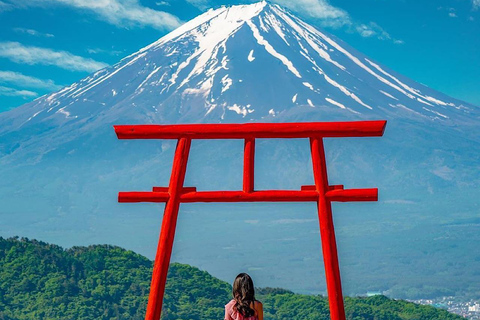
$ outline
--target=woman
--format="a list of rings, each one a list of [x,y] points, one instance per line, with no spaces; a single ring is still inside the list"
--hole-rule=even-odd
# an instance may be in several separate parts
[[[225,307],[225,320],[263,320],[263,306],[261,302],[256,300],[253,282],[250,276],[245,273],[241,273],[236,278],[233,285],[233,298]]]

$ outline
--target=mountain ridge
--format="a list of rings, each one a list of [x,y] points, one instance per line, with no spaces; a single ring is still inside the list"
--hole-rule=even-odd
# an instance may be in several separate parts
[[[152,261],[132,252],[115,246],[105,245],[94,245],[87,247],[74,247],[67,249],[40,241],[14,238],[6,239],[0,238],[0,319],[71,319],[143,319],[147,300]],[[173,263],[170,267],[163,307],[162,320],[179,319],[211,320],[221,318],[224,314],[224,306],[231,298],[231,285],[213,277],[205,271],[186,265]],[[446,311],[402,301],[395,301],[382,296],[370,298],[346,298],[347,319],[405,320],[415,316],[423,320],[461,319],[461,317],[451,314]],[[257,290],[257,296],[264,304],[265,319],[285,319],[293,316],[297,319],[328,318],[328,303],[325,297],[300,295],[281,289],[264,288]]]

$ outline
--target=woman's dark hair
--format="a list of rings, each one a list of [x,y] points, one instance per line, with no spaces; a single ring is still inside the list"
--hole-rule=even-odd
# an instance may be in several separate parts
[[[254,303],[255,299],[255,291],[252,279],[248,274],[244,273],[240,273],[235,279],[232,292],[234,300],[236,301],[235,305],[235,309],[239,312],[245,317],[249,317],[254,316],[255,310],[250,307],[250,303]]]

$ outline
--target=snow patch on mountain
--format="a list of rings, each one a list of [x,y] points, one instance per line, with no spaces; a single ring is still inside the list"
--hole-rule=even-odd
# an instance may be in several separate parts
[[[252,62],[253,60],[254,62],[255,58],[253,55],[254,51],[253,48],[249,53],[248,58],[247,56],[248,61]]]
[[[327,97],[326,99],[325,97],[325,100],[332,104],[341,108],[342,109],[346,109],[346,107],[342,104],[332,99]]]
[[[260,35],[259,31],[255,25],[250,21],[247,21],[247,23],[251,29],[255,38],[260,45],[264,46],[266,51],[272,55],[274,57],[280,60],[293,74],[299,78],[303,78],[302,77],[291,61],[283,55],[277,52],[271,44],[261,35]]]

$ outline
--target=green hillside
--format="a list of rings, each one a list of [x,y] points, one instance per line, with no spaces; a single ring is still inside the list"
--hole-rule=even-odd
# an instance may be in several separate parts
[[[143,319],[146,306],[152,262],[145,257],[118,247],[103,245],[66,249],[39,241],[15,238],[5,239],[0,237],[0,320],[85,319]],[[176,263],[171,265],[168,278],[162,320],[223,320],[224,305],[230,300],[231,285],[213,277],[206,272],[190,266]],[[446,311],[387,298],[383,296],[366,298],[346,298],[346,306],[347,318],[353,320],[367,319],[376,320],[423,320],[464,319]],[[328,303],[325,297],[295,294],[287,290],[266,288],[258,290],[258,299],[264,303],[265,320],[311,320],[328,319]]]

